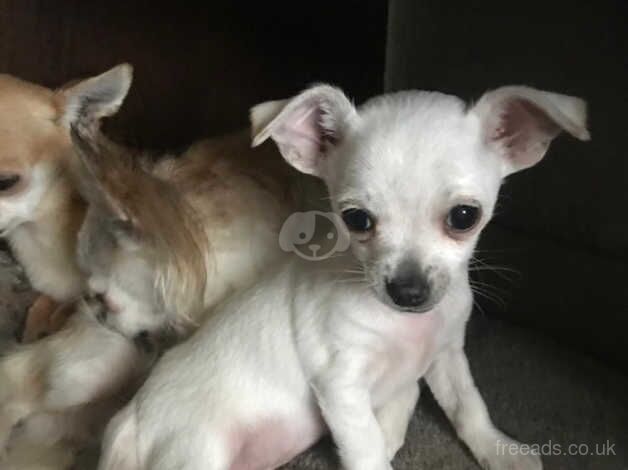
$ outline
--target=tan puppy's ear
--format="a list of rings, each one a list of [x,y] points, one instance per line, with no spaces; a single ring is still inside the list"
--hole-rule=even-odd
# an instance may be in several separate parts
[[[87,123],[94,122],[103,117],[110,116],[117,112],[128,92],[132,81],[133,69],[131,65],[125,63],[117,66],[100,75],[80,81],[62,89],[57,92],[61,116],[59,121],[67,128],[79,122]]]
[[[281,112],[290,100],[286,99],[284,100],[278,100],[265,102],[255,106],[250,109],[250,115],[251,133],[253,139]],[[255,147],[255,142],[251,144]]]
[[[108,212],[110,217],[126,222],[131,219],[124,206],[110,186],[114,185],[123,177],[120,173],[121,166],[118,160],[105,145],[101,145],[98,139],[98,135],[94,135],[92,130],[82,126],[72,125],[70,132],[73,146],[78,159],[75,169],[81,193],[90,204],[94,204]]]
[[[142,235],[138,221],[129,210],[121,194],[124,189],[125,184],[129,183],[129,174],[124,167],[125,163],[113,152],[107,146],[100,143],[97,135],[93,134],[94,130],[86,127],[73,125],[70,130],[71,137],[75,152],[78,158],[74,169],[78,184],[79,191],[89,204],[91,209],[87,215],[108,222],[104,226],[114,236],[118,243],[131,251],[136,249],[140,246],[138,242]]]

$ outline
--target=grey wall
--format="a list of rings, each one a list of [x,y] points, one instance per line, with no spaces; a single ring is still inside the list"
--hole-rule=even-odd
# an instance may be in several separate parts
[[[483,301],[484,310],[549,332],[563,341],[619,364],[628,364],[628,354],[623,346],[628,324],[628,184],[627,126],[625,115],[628,104],[628,3],[623,0],[598,0],[594,2],[552,1],[501,2],[490,0],[479,2],[457,2],[430,0],[392,0],[389,9],[389,34],[385,83],[387,90],[414,88],[431,89],[453,93],[468,99],[477,98],[487,89],[506,84],[524,84],[584,97],[590,104],[590,124],[594,141],[584,144],[563,136],[553,144],[546,159],[537,167],[510,178],[505,186],[495,222],[486,235],[481,247],[492,251],[482,254],[493,263],[510,265],[519,272],[509,282],[493,277],[488,280],[507,292],[497,294],[506,298],[506,309]]]

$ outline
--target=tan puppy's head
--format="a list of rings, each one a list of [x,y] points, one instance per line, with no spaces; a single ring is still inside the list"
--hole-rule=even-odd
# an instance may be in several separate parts
[[[132,67],[127,64],[122,64],[101,75],[77,82],[56,91],[24,81],[8,75],[0,75],[0,233],[7,235],[17,226],[37,219],[43,202],[55,197],[49,190],[57,183],[67,156],[71,154],[71,144],[69,136],[69,126],[79,118],[95,120],[114,114],[126,96],[132,80]]]

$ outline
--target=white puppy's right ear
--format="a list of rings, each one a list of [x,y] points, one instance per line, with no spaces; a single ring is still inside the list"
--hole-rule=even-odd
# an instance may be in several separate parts
[[[259,145],[271,137],[276,142],[281,153],[288,163],[303,173],[322,176],[324,172],[324,159],[329,150],[341,140],[348,122],[357,114],[354,106],[340,89],[327,85],[320,85],[309,89],[289,100],[267,102],[256,106],[251,111],[251,122],[253,130],[253,146]]]
[[[133,69],[131,65],[125,63],[117,66],[100,75],[84,80],[59,90],[58,94],[60,101],[61,123],[67,128],[80,121],[94,122],[104,117],[113,115],[119,109],[129,90],[132,81]]]

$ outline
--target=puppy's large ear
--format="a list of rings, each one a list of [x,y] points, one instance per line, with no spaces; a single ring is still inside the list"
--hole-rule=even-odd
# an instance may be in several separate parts
[[[72,125],[70,133],[75,152],[78,157],[73,167],[78,184],[78,188],[81,194],[89,204],[91,215],[106,223],[100,226],[99,230],[108,230],[115,238],[120,245],[132,251],[139,246],[138,241],[142,235],[138,222],[120,196],[124,194],[124,185],[128,182],[126,176],[127,172],[124,168],[124,162],[109,148],[99,141],[97,130],[78,125]]]
[[[348,121],[357,114],[355,108],[340,89],[327,85],[320,85],[309,89],[289,100],[268,102],[255,106],[251,111],[251,121],[253,132],[253,146],[256,146],[271,138],[276,142],[281,153],[287,162],[303,173],[322,176],[324,172],[324,161],[329,150],[341,140]]]
[[[257,138],[262,132],[277,116],[285,107],[290,102],[289,98],[284,100],[278,100],[265,102],[257,105],[250,109],[250,115],[251,133],[254,146],[260,144],[255,142]]]
[[[547,92],[524,86],[507,86],[485,93],[469,112],[478,115],[482,127],[483,139],[488,146],[496,150],[503,159],[503,176],[536,165],[545,154],[551,142],[562,130],[581,140],[590,140],[590,135],[586,126],[586,101],[576,97]]]
[[[73,124],[80,121],[87,121],[94,122],[103,117],[110,116],[117,112],[128,92],[132,81],[132,65],[124,63],[117,66],[100,75],[73,84],[58,91],[60,114],[60,121],[67,129]]]
[[[107,147],[99,142],[98,135],[91,132],[99,132],[87,127],[72,125],[70,133],[74,149],[78,158],[78,162],[74,168],[80,191],[83,196],[90,204],[95,205],[108,212],[109,218],[129,223],[131,218],[121,201],[117,198],[114,185],[118,185],[123,178],[120,159],[116,158]]]

